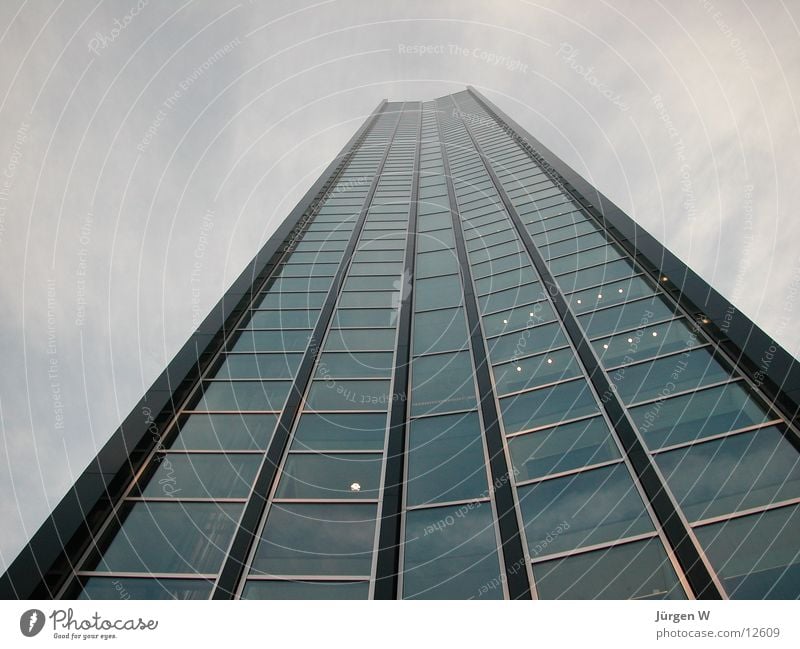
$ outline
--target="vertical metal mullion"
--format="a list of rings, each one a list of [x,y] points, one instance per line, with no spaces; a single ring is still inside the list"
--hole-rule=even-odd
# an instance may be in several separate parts
[[[422,134],[422,105],[420,102],[417,141],[412,178],[409,217],[403,276],[401,292],[406,285],[410,288],[406,295],[401,294],[391,408],[386,453],[382,501],[373,599],[399,599],[398,584],[398,575],[402,542],[400,535],[404,484],[405,448],[408,420],[407,414],[408,402],[412,315],[413,274],[415,265],[420,165]]]
[[[504,443],[497,410],[478,307],[477,297],[474,293],[470,265],[461,223],[461,219],[451,174],[447,149],[437,104],[435,114],[439,137],[457,254],[463,280],[464,304],[479,395],[480,408],[484,425],[484,436],[489,457],[489,466],[493,483],[491,490],[495,499],[504,565],[505,581],[510,599],[532,599],[531,588],[527,573],[525,555],[511,482],[511,475],[506,461]]]
[[[377,167],[346,249],[324,303],[279,419],[267,452],[254,482],[250,497],[245,507],[212,593],[211,599],[232,599],[242,578],[248,557],[267,504],[268,498],[295,421],[299,413],[323,339],[330,323],[350,260],[355,250],[395,134],[400,123],[402,111],[398,115],[394,130],[388,139],[385,150]],[[383,110],[374,117],[370,129],[376,124],[381,114],[387,113],[385,104]]]
[[[671,495],[638,433],[629,418],[627,410],[614,389],[575,317],[570,310],[564,296],[496,174],[489,158],[484,153],[467,120],[461,119],[466,131],[482,160],[499,196],[551,299],[553,304],[597,394],[602,395],[601,403],[616,431],[640,483],[695,594],[698,599],[725,599],[723,588],[683,514]],[[459,108],[457,101],[451,97],[455,107]]]

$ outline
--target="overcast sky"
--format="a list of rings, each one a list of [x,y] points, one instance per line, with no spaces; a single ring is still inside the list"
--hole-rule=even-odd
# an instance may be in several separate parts
[[[0,569],[7,565],[253,255],[379,101],[428,99],[475,86],[581,173],[795,355],[800,354],[800,220],[794,200],[800,176],[800,46],[798,3],[707,0],[672,2],[383,1],[125,1],[73,2],[4,0],[0,5],[0,288],[3,313],[0,346],[0,454]],[[192,293],[191,272],[200,259],[201,290]]]

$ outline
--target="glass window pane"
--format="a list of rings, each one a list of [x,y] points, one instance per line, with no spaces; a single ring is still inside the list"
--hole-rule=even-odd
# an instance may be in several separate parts
[[[554,348],[566,346],[568,343],[558,323],[552,323],[511,333],[488,340],[487,342],[492,363],[498,363],[545,351]]]
[[[249,580],[246,584],[242,595],[242,599],[276,600],[368,600],[369,582],[315,581],[260,580]]]
[[[242,331],[229,350],[234,352],[305,351],[311,336],[311,330],[264,330]]]
[[[388,262],[403,262],[404,256],[404,250],[363,250],[355,253],[352,258],[354,262],[358,263],[365,262],[379,262],[383,263]]]
[[[794,505],[696,528],[695,532],[708,557],[720,576],[731,599],[800,599],[800,547],[796,541],[800,536],[800,507]]]
[[[192,414],[180,423],[180,431],[169,447],[173,449],[202,450],[266,450],[277,422],[277,416],[272,414],[246,415],[235,414],[215,415]]]
[[[386,414],[357,413],[335,413],[321,414],[303,413],[296,429],[291,450],[382,450],[384,446],[387,421]]]
[[[414,302],[416,311],[461,305],[462,295],[461,280],[459,275],[448,276],[416,280],[414,287]]]
[[[534,558],[624,538],[652,531],[653,525],[645,510],[644,505],[624,464],[617,464],[520,487],[518,493],[530,555]]]
[[[600,233],[591,233],[589,234],[574,238],[547,246],[541,246],[540,250],[544,258],[548,259],[577,252],[583,250],[600,246],[608,242],[604,234]]]
[[[576,314],[584,313],[597,308],[607,307],[636,299],[654,295],[656,291],[652,284],[640,276],[636,276],[628,279],[610,283],[591,289],[579,291],[566,296],[566,300]]]
[[[598,412],[597,404],[586,382],[582,380],[571,381],[571,382],[503,398],[500,402],[502,417],[506,434],[516,432]]]
[[[655,449],[698,439],[764,422],[772,418],[772,414],[749,394],[743,382],[737,382],[657,402],[641,406],[630,410],[634,422],[650,448]]]
[[[306,406],[310,410],[387,410],[390,401],[389,394],[390,381],[374,380],[369,381],[349,380],[327,381],[317,380],[312,383]]]
[[[324,302],[327,296],[326,292],[275,293],[267,293],[261,300],[256,302],[254,308],[259,309],[313,309],[320,308]]]
[[[193,409],[200,411],[265,411],[280,410],[288,394],[292,384],[288,381],[239,381],[233,382],[215,381],[205,383],[202,396]]]
[[[610,245],[603,247],[584,251],[571,255],[551,260],[547,262],[548,267],[553,275],[558,275],[579,270],[605,262],[611,262],[623,258],[623,254],[614,245]]]
[[[447,412],[472,408],[476,406],[474,378],[469,351],[423,357],[418,357],[412,360],[412,416]]]
[[[503,394],[537,387],[544,384],[581,376],[581,370],[571,349],[567,348],[540,355],[529,357],[512,362],[494,366],[493,371],[497,394]]]
[[[388,275],[401,275],[403,272],[403,266],[402,262],[394,262],[390,263],[384,262],[376,263],[352,263],[348,272],[349,277],[359,276]]]
[[[656,538],[638,542],[629,543],[565,558],[535,564],[533,570],[539,599],[560,599],[577,600],[600,599],[618,600],[623,599],[685,599],[686,595],[660,541]]]
[[[316,378],[351,378],[374,377],[389,378],[392,372],[394,352],[351,352],[335,353],[329,352],[321,355],[320,361],[317,367]]]
[[[600,231],[599,227],[585,218],[582,215],[580,220],[571,225],[567,225],[559,228],[552,226],[547,221],[547,230],[543,232],[533,234],[533,239],[536,246],[550,244],[563,240],[594,232]],[[536,232],[533,225],[529,229],[532,233]]]
[[[385,350],[393,350],[396,336],[396,329],[350,329],[338,330],[334,329],[330,331],[326,340],[324,350],[329,351]]]
[[[611,460],[618,459],[620,454],[604,420],[597,417],[527,434],[510,437],[507,441],[516,480],[520,482]]]
[[[362,308],[369,307],[392,308],[399,308],[400,300],[400,294],[397,292],[371,291],[373,292],[342,292],[340,299],[339,306],[345,308]]]
[[[126,507],[127,514],[121,528],[105,551],[96,570],[106,572],[183,573],[215,573],[219,570],[236,526],[242,509],[242,504],[139,502]]]
[[[310,275],[321,276],[334,276],[339,268],[339,263],[323,263],[311,264],[289,263],[280,267],[280,275],[286,277],[293,276],[302,277],[306,277]]]
[[[413,321],[413,349],[415,355],[462,349],[467,345],[467,332],[465,318],[462,308],[432,311],[415,314]]]
[[[679,319],[656,325],[650,326],[643,324],[639,329],[598,340],[592,343],[593,347],[605,366],[609,367],[641,360],[695,346],[701,342],[698,338],[696,331],[688,327],[685,320]]]
[[[419,234],[417,241],[417,248],[421,253],[438,250],[447,249],[451,249],[455,246],[454,235],[451,229],[443,229]]]
[[[141,491],[142,496],[160,498],[166,497],[183,498],[243,498],[248,496],[262,459],[262,454],[194,454],[171,453],[156,455],[155,470]]]
[[[484,453],[480,423],[476,412],[464,414],[422,418],[411,422],[409,435],[408,474],[406,490],[407,504],[411,506],[428,503],[464,500],[488,496]]]
[[[313,328],[317,320],[319,314],[319,310],[300,310],[277,310],[253,311],[251,317],[244,324],[244,328],[259,329],[308,329]]]
[[[90,577],[83,582],[82,590],[76,599],[83,600],[118,600],[122,599],[141,600],[197,600],[208,599],[214,583],[204,579],[165,579],[116,577]]]
[[[212,378],[223,379],[268,378],[292,378],[295,374],[303,355],[302,353],[288,354],[271,353],[273,354],[229,354],[223,357],[222,362]]]
[[[650,322],[664,320],[675,315],[677,307],[670,304],[661,296],[655,296],[650,299],[644,299],[579,316],[579,321],[586,332],[587,336],[591,338],[638,326],[645,326]],[[597,295],[602,295],[599,289]]]
[[[689,520],[694,521],[735,512],[800,496],[800,455],[775,426],[734,435],[659,454],[655,458],[678,502]]]
[[[503,590],[496,547],[496,538],[491,507],[487,502],[467,505],[407,511],[404,551],[403,599],[503,599]]]
[[[533,220],[527,228],[532,235],[536,235],[548,231],[568,226],[575,226],[575,224],[587,224],[587,219],[581,212],[568,212],[568,213],[552,217],[544,220],[538,219]],[[531,221],[530,216],[523,219],[527,222]],[[537,245],[541,242],[537,241]]]
[[[730,378],[730,373],[705,347],[676,355],[627,367],[611,373],[611,378],[617,388],[618,393],[627,404],[661,396],[666,397],[675,392],[691,389]]]
[[[530,261],[527,257],[520,254],[513,254],[482,263],[476,263],[472,266],[474,279],[478,279],[495,274],[529,265]]]
[[[398,312],[397,308],[381,309],[342,309],[340,308],[336,310],[331,326],[334,327],[370,327],[395,326],[397,322]]]
[[[524,304],[528,304],[537,300],[545,300],[546,296],[543,291],[541,285],[537,282],[521,286],[507,289],[480,297],[478,300],[481,313],[491,313],[503,309],[507,309]]]
[[[508,331],[512,331],[556,320],[554,311],[548,302],[544,301],[518,307],[482,317],[483,330],[486,336],[493,336]]]
[[[400,290],[401,275],[397,274],[391,275],[361,276],[350,276],[345,282],[344,286],[344,290],[351,291],[378,290]]]
[[[616,280],[624,279],[636,274],[632,264],[626,259],[622,259],[602,266],[598,266],[559,276],[557,281],[563,292],[567,293],[588,287]]]
[[[447,250],[417,254],[415,264],[415,274],[417,278],[431,277],[457,273],[459,269],[458,261],[454,251]]]
[[[276,498],[319,499],[378,499],[383,455],[379,454],[327,454],[295,453],[287,456],[276,494]]]
[[[270,284],[268,284],[266,290],[272,293],[279,292],[304,292],[327,291],[332,283],[332,277],[323,276],[323,277],[310,276],[308,277],[278,277]],[[332,244],[327,242],[314,242],[313,246],[320,247],[325,247]],[[344,250],[344,244],[342,243],[340,248]]]
[[[477,280],[475,284],[476,291],[481,295],[491,292],[495,292],[510,288],[517,287],[534,282],[539,281],[531,266],[521,268],[509,271]]]
[[[289,575],[321,575],[370,576],[376,521],[376,504],[339,504],[281,503],[272,505],[252,567],[252,572],[256,574]]]

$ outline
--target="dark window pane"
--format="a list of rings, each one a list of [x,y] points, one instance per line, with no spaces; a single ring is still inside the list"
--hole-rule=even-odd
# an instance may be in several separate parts
[[[576,377],[581,375],[581,370],[571,349],[567,348],[540,355],[529,357],[512,362],[495,366],[493,370],[497,394],[503,394],[520,390],[534,388],[544,384]]]
[[[547,259],[569,254],[573,254],[579,251],[600,246],[608,242],[604,234],[595,232],[585,235],[547,246],[541,246],[540,250],[544,258]]]
[[[332,327],[372,327],[395,326],[397,322],[398,312],[397,308],[381,309],[342,309],[337,309],[332,322]]]
[[[481,263],[475,263],[473,258],[473,278],[478,279],[495,274],[529,265],[530,263],[529,259],[521,254],[513,254]],[[513,245],[521,245],[515,243]]]
[[[272,293],[279,292],[304,292],[327,291],[331,285],[332,281],[332,277],[318,277],[311,276],[307,277],[280,277],[275,279],[271,284],[267,285],[266,290]],[[335,244],[332,242],[315,242],[311,244],[318,248],[324,248],[330,245],[344,249],[344,243]]]
[[[500,403],[505,432],[512,433],[598,412],[598,406],[586,382],[581,379],[567,383],[503,398]]]
[[[271,507],[260,543],[253,562],[252,571],[256,574],[289,575],[321,575],[366,576],[370,574],[376,519],[376,504],[294,504],[280,503]]]
[[[421,253],[438,250],[451,249],[455,246],[453,231],[449,229],[443,229],[443,230],[421,233],[418,236],[417,243],[418,249]]]
[[[403,271],[403,266],[402,262],[394,262],[390,263],[382,262],[376,263],[355,263],[351,264],[348,273],[350,277],[358,276],[389,275],[400,275]]]
[[[347,279],[344,286],[344,290],[353,291],[376,290],[400,290],[401,275],[396,274],[394,275],[362,276],[352,276]]]
[[[529,304],[482,317],[483,328],[485,336],[492,336],[500,334],[506,331],[512,331],[541,324],[555,320],[555,314],[547,301],[542,301],[533,304]]]
[[[308,398],[306,407],[310,410],[387,410],[390,401],[389,394],[389,381],[380,380],[366,381],[351,380],[327,381],[315,380],[312,385]]]
[[[400,294],[397,292],[372,291],[374,292],[343,292],[341,295],[339,305],[344,308],[362,308],[369,307],[392,308],[398,308],[400,303]]]
[[[591,286],[629,277],[637,273],[631,264],[626,258],[600,266],[598,266],[559,276],[557,281],[563,292],[567,293]]]
[[[677,351],[697,345],[701,342],[694,331],[687,326],[685,320],[679,319],[652,326],[643,324],[639,329],[595,341],[592,345],[606,367],[615,366]]]
[[[638,326],[644,327],[650,322],[664,320],[675,315],[676,308],[670,304],[662,296],[656,296],[650,299],[644,299],[579,316],[579,321],[586,332],[587,336],[591,338]],[[596,295],[603,295],[600,289]]]
[[[272,414],[246,415],[233,414],[227,415],[214,415],[192,414],[180,424],[180,432],[170,446],[174,449],[203,450],[265,450],[272,436],[278,417]]]
[[[626,403],[632,403],[661,396],[666,397],[675,392],[691,389],[730,378],[730,372],[705,347],[676,355],[623,368],[611,373],[611,378],[617,388],[619,394]]]
[[[170,599],[183,600],[194,600],[209,599],[213,583],[204,579],[166,579],[111,577],[90,577],[84,582],[82,590],[76,599],[83,600],[166,600]]]
[[[414,358],[412,362],[412,415],[433,414],[473,408],[476,404],[472,365],[470,361],[469,352],[460,352],[456,353]]]
[[[324,302],[327,296],[326,292],[284,293],[276,293],[267,293],[261,301],[256,302],[254,308],[259,309],[274,309],[278,308],[287,309],[313,309],[320,308]]]
[[[775,426],[751,432],[739,434],[655,455],[656,461],[688,519],[693,521],[731,513],[800,496],[800,455]]]
[[[250,580],[246,584],[242,595],[242,599],[274,600],[368,600],[369,582],[313,581],[260,580]]]
[[[546,298],[541,285],[537,282],[521,286],[507,289],[486,295],[478,299],[480,309],[482,314],[495,312],[502,309],[509,309],[519,305],[528,304],[537,300],[542,300]]]
[[[567,345],[567,340],[557,322],[510,333],[487,341],[491,360],[494,364],[515,359],[548,350],[555,347],[562,347]]]
[[[105,572],[198,573],[214,573],[219,570],[236,526],[242,508],[240,504],[140,502],[129,506],[128,513],[120,529],[106,550],[96,570]]]
[[[510,437],[507,441],[516,480],[523,481],[620,458],[618,449],[603,419],[598,417],[531,433]]]
[[[294,438],[292,450],[383,450],[386,428],[386,415],[382,413],[378,414],[364,413],[355,414],[345,413],[313,414],[305,412],[301,417]]]
[[[660,541],[656,538],[643,541],[625,544],[561,559],[534,564],[533,570],[538,594],[541,599],[562,599],[575,600],[598,599],[686,599],[685,594]]]
[[[288,455],[276,494],[277,498],[318,499],[377,499],[383,455],[378,454],[321,454],[301,453]]]
[[[800,547],[797,542],[800,537],[800,507],[794,505],[697,528],[695,532],[710,561],[721,577],[729,596],[733,599],[800,599]]]
[[[291,387],[291,382],[285,381],[239,381],[233,382],[216,381],[205,383],[203,395],[193,409],[200,411],[261,411],[280,410],[286,398]]]
[[[690,393],[685,395],[631,409],[631,416],[648,445],[652,449],[690,441],[764,422],[773,416],[751,396],[742,381],[713,388]]]
[[[261,329],[309,329],[313,328],[317,320],[319,314],[319,310],[285,310],[276,310],[256,311],[252,312],[251,318],[243,324],[244,328]]]
[[[549,480],[517,488],[531,558],[593,545],[648,532],[654,529],[632,480],[623,464],[617,464]]]
[[[482,295],[491,292],[495,292],[510,288],[517,287],[534,282],[539,281],[532,268],[530,266],[490,276],[476,281],[475,286],[477,292]]]
[[[306,277],[310,275],[321,276],[334,276],[339,268],[339,263],[304,264],[294,263],[290,263],[281,267],[280,275],[286,277],[292,276],[301,277]]]
[[[370,350],[394,350],[396,334],[395,329],[346,329],[344,330],[330,330],[325,343],[325,351],[347,351]]]
[[[229,346],[230,351],[238,352],[305,351],[311,335],[311,330],[291,330],[285,329],[272,331],[243,331],[235,341],[232,347]]]
[[[639,298],[652,296],[657,292],[654,286],[639,275],[631,278],[607,284],[591,289],[579,291],[566,297],[567,301],[575,313],[580,314],[599,308],[607,307]]]
[[[476,412],[465,414],[423,418],[411,422],[409,437],[407,500],[409,506],[437,502],[464,500],[488,496],[485,461],[480,423]]]
[[[415,265],[415,274],[417,278],[440,276],[459,272],[459,265],[454,251],[447,250],[417,254]]]
[[[461,280],[458,274],[448,276],[416,280],[414,287],[414,296],[415,310],[420,311],[426,309],[455,306],[461,304],[462,296]]]
[[[466,324],[462,308],[432,311],[416,314],[413,321],[413,347],[415,355],[462,349],[467,345],[467,335]]]
[[[490,503],[475,503],[458,507],[452,506],[410,511],[406,515],[403,595],[404,599],[503,599],[503,592],[496,547],[496,539]]]
[[[345,352],[337,353],[329,352],[321,355],[320,361],[316,371],[316,378],[351,378],[374,377],[387,378],[392,374],[394,352]]]
[[[549,261],[547,264],[552,274],[559,275],[568,272],[572,272],[605,262],[611,262],[623,258],[623,254],[614,245],[610,245],[600,248],[596,248]]]
[[[224,357],[219,369],[212,376],[219,379],[271,378],[293,378],[304,354],[299,353],[291,354],[274,354],[230,354]]]
[[[193,454],[172,453],[156,455],[156,467],[152,476],[147,482],[142,491],[144,497],[204,498],[242,498],[248,496],[257,471],[262,459],[262,454]]]

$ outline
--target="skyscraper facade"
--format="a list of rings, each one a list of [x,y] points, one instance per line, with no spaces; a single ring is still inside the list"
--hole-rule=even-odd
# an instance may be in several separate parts
[[[800,373],[794,360],[667,250],[478,92],[471,89],[430,102],[382,102],[177,356],[2,579],[4,597],[321,599],[800,598],[800,444],[797,425]]]

